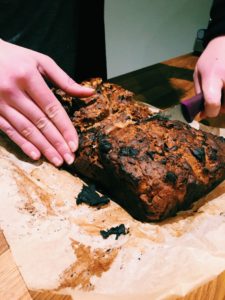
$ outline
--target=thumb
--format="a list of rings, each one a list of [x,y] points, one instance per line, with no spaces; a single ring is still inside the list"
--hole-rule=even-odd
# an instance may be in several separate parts
[[[196,66],[193,76],[195,91],[196,95],[197,94],[201,92],[201,76],[199,72],[198,71],[197,67]]]
[[[202,78],[202,89],[204,96],[205,101],[204,105],[205,107],[204,111],[207,117],[215,117],[219,114],[221,106],[221,97],[223,85],[223,83],[221,79],[215,76],[212,76],[208,78]]]
[[[38,57],[38,68],[41,74],[45,76],[46,77],[58,87],[62,89],[64,91],[72,96],[82,97],[86,97],[90,96],[94,94],[95,90],[91,88],[83,86],[77,83],[64,72],[50,57],[40,54]]]

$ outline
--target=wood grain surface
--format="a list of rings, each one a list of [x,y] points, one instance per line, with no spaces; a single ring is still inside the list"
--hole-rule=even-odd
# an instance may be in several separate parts
[[[4,236],[3,232],[0,230],[0,256],[9,249],[9,247]]]
[[[59,295],[53,294],[53,293],[49,291],[45,292],[29,291],[31,296],[33,300],[71,300],[73,299],[69,296]]]
[[[183,99],[193,96],[195,93],[193,82],[193,71],[198,58],[198,54],[188,54],[160,63],[123,75],[110,79],[111,82],[116,83],[135,93],[137,99],[148,103],[159,108],[165,108],[176,104]]]
[[[188,54],[139,70],[112,79],[109,81],[119,84],[132,91],[137,95],[137,99],[147,102],[154,106],[161,108],[165,108],[175,104],[183,99],[194,95],[193,76],[193,69],[199,56],[192,54]],[[11,252],[2,232],[0,230],[0,299],[9,300],[15,300],[19,299],[24,300],[30,299],[41,300],[70,300],[71,296],[55,295],[49,291],[28,291],[24,282],[13,259]],[[216,278],[193,291],[184,297],[180,298],[173,297],[173,300],[225,300],[225,271]]]
[[[2,232],[1,230],[0,233],[0,299],[9,300],[16,300],[18,299],[23,300],[27,300],[32,299],[32,298],[29,293],[20,273],[13,259],[11,252]]]

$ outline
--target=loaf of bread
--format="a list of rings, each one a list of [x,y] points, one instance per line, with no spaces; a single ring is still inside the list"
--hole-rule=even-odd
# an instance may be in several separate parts
[[[94,183],[101,186],[112,198],[129,212],[136,219],[144,221],[158,221],[174,215],[177,211],[186,209],[194,202],[217,186],[225,177],[225,139],[193,128],[181,122],[170,120],[157,113],[152,113],[147,105],[134,100],[133,94],[119,86],[109,83],[102,83],[101,79],[98,78],[83,82],[84,85],[95,88],[96,92],[92,97],[81,99],[70,97],[60,90],[54,91],[66,110],[79,134],[79,149],[76,155],[76,160],[73,166],[74,171],[89,179]]]

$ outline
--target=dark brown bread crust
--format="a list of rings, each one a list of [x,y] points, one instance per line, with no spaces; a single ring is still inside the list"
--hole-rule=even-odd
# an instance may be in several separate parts
[[[61,91],[56,91],[79,133],[80,145],[74,167],[76,171],[104,187],[114,199],[131,213],[135,218],[145,221],[158,221],[175,214],[179,210],[188,208],[190,204],[209,192],[225,178],[225,143],[224,139],[205,132],[196,130],[178,121],[171,121],[158,114],[152,114],[147,106],[133,100],[133,94],[116,85],[106,83],[102,83],[100,78],[82,83],[96,89],[97,93],[93,96],[85,99],[76,99],[63,95]]]

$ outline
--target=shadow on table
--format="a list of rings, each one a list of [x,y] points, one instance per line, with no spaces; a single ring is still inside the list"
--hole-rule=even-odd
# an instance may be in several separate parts
[[[148,103],[159,108],[165,108],[175,104],[179,102],[181,98],[185,96],[186,91],[184,88],[180,88],[181,84],[177,83],[179,80],[183,80],[193,82],[193,70],[179,67],[171,66],[161,63],[148,67],[110,79],[111,82],[116,83],[129,90],[134,92],[137,99]],[[185,88],[185,81],[182,84]],[[171,80],[173,83],[172,85]]]

